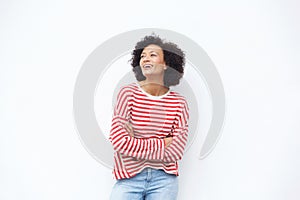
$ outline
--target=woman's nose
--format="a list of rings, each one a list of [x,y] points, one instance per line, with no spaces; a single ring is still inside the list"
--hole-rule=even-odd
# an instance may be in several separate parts
[[[142,59],[142,62],[145,62],[149,61],[150,58],[148,56],[144,56]]]

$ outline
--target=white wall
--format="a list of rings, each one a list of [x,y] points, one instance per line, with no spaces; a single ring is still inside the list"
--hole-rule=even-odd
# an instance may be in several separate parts
[[[0,200],[41,200],[65,199],[75,200],[88,199],[93,200],[108,199],[113,182],[111,171],[92,158],[82,145],[76,132],[72,111],[73,92],[75,80],[84,60],[100,44],[113,36],[123,32],[141,28],[159,28],[173,30],[183,34],[195,41],[204,49],[216,65],[224,84],[227,103],[226,121],[221,138],[213,152],[204,160],[197,159],[201,147],[194,146],[187,153],[181,165],[180,199],[221,200],[295,200],[300,198],[300,144],[299,127],[300,100],[299,57],[300,49],[299,2],[290,0],[240,1],[236,0],[222,1],[160,1],[156,0],[150,1],[70,1],[6,0],[0,2],[0,174]]]

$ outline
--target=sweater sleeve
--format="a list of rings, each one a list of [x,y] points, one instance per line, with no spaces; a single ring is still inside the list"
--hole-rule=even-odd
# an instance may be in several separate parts
[[[174,126],[173,131],[173,139],[171,144],[165,150],[164,158],[163,161],[166,162],[174,162],[178,160],[181,160],[184,153],[184,150],[187,142],[188,136],[188,128],[189,112],[189,108],[186,100],[184,99],[180,113],[177,121]]]
[[[114,150],[124,155],[134,157],[138,159],[157,160],[163,160],[165,148],[164,138],[137,138],[131,137],[124,127],[124,124],[128,122],[130,118],[130,100],[132,91],[127,87],[123,87],[119,92],[117,97],[117,101],[114,110],[109,138],[109,140],[112,144]]]

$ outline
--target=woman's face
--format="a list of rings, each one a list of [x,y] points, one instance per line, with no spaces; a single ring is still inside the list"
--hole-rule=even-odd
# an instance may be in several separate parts
[[[157,45],[151,44],[146,47],[143,50],[140,56],[141,57],[140,61],[140,65],[142,70],[142,72],[145,77],[154,76],[162,76],[164,75],[164,71],[166,68],[166,64],[165,64],[163,51],[161,47]]]

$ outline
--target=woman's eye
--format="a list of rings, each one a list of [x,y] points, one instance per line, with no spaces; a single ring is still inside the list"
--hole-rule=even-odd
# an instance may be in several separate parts
[[[156,56],[156,54],[151,54],[151,56]]]

